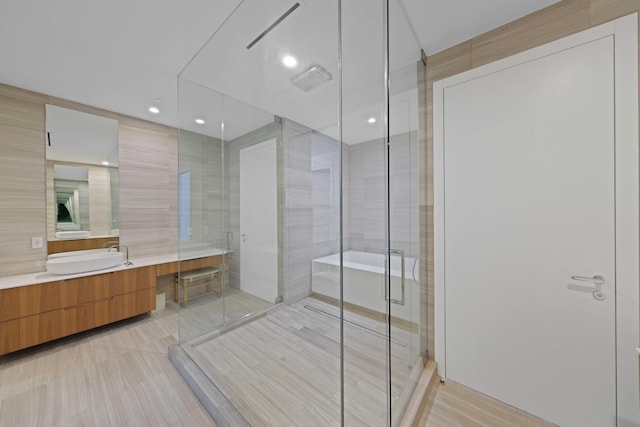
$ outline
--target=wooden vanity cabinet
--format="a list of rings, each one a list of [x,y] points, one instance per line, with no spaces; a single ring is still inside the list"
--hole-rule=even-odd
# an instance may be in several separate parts
[[[63,320],[63,310],[52,311],[30,316],[15,319],[0,323],[0,354],[4,354],[56,339],[66,335]]]
[[[64,306],[63,295],[64,281],[56,281],[37,285],[11,288],[0,291],[0,322],[16,319],[61,308]]]
[[[59,338],[147,312],[155,309],[156,266],[148,266],[77,278],[8,289],[0,290],[0,354],[4,354]]]

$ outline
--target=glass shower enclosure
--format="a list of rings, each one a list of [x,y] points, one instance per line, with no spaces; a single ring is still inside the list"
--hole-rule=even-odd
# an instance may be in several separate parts
[[[400,0],[306,1],[242,0],[178,76],[179,106],[179,284],[204,276],[206,286],[178,286],[180,352],[211,390],[216,402],[206,406],[219,424],[263,426],[394,425],[399,422],[422,368],[426,344],[426,285],[417,272],[425,254],[420,252],[419,169],[425,143],[419,128],[420,50]]]

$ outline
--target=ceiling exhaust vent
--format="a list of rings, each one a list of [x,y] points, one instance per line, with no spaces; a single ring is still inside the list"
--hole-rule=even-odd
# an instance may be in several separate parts
[[[332,75],[320,65],[314,65],[309,68],[300,74],[295,76],[291,80],[292,84],[293,84],[302,90],[308,92],[322,84],[332,80]]]

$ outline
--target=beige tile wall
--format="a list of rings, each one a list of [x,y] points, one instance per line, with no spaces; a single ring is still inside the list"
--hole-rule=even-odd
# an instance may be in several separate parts
[[[178,156],[177,135],[175,129],[132,118],[120,116],[119,121],[119,165],[120,187],[120,243],[128,245],[131,256],[145,256],[176,252],[178,245],[178,201],[177,196]]]
[[[474,38],[449,49],[428,57],[426,71],[426,93],[427,148],[423,161],[426,166],[426,204],[423,209],[428,226],[426,240],[428,253],[433,254],[433,173],[432,166],[433,144],[433,111],[432,107],[433,83],[444,78],[512,55],[609,21],[631,13],[640,11],[640,0],[563,0],[555,4]],[[427,289],[428,322],[431,327],[434,323],[433,310],[434,306],[433,291],[434,287],[433,274],[433,256],[428,256],[427,270],[429,271]],[[433,328],[429,328],[428,349],[431,358],[434,354],[433,341]]]
[[[283,129],[284,153],[284,216],[283,280],[285,285],[284,294],[285,302],[293,303],[309,295],[311,290],[311,261],[313,257],[313,227],[312,176],[311,160],[312,150],[312,130],[291,120],[285,119]]]
[[[127,244],[133,257],[173,252],[177,247],[177,137],[175,129],[60,99],[0,84],[0,177],[4,183],[0,203],[0,276],[43,271],[45,267],[47,226],[46,192],[53,189],[46,189],[45,170],[45,107],[47,103],[116,119],[119,123],[120,189],[120,239],[123,244]],[[42,236],[45,241],[42,249],[31,249],[31,238],[35,236]],[[106,216],[106,212],[102,209],[95,215]]]
[[[31,92],[24,91],[8,86],[0,85],[0,176],[2,183],[2,196],[0,200],[0,276],[43,270],[46,253],[46,241],[42,249],[31,249],[31,237],[38,236],[46,237],[45,184],[44,105],[48,97]]]
[[[89,229],[93,235],[100,236],[110,235],[111,225],[111,202],[110,179],[109,167],[89,166],[88,180],[88,192],[90,196],[88,198],[89,218],[90,224]],[[81,213],[83,211],[81,206]]]
[[[211,244],[216,247],[222,248],[226,247],[223,225],[223,209],[224,205],[223,194],[223,167],[222,160],[223,156],[221,143],[219,139],[187,131],[180,130],[179,135],[179,173],[190,171],[191,177],[191,211],[190,221],[191,231],[190,242]]]

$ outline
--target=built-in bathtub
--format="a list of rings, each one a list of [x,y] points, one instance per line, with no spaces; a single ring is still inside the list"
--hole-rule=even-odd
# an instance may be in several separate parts
[[[386,313],[385,292],[385,258],[384,254],[355,251],[345,251],[343,255],[344,268],[343,293],[345,302],[382,313]],[[340,260],[339,253],[312,260],[312,293],[317,294],[339,300],[340,272]],[[419,322],[418,264],[415,258],[405,257],[404,272],[405,279],[404,288],[404,305],[392,303],[392,316],[416,323]],[[393,254],[390,261],[391,285],[391,291],[390,295],[392,300],[402,300],[402,267],[401,256]]]

